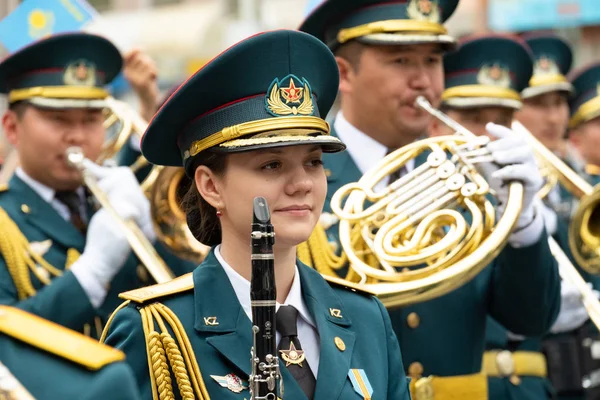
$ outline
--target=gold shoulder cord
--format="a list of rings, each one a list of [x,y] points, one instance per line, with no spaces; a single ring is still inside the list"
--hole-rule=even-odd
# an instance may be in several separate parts
[[[175,377],[176,385],[183,400],[211,400],[205,385],[191,344],[183,326],[172,310],[160,303],[154,303],[144,306],[139,309],[141,315],[146,345],[148,363],[153,395],[153,400],[171,400],[175,398],[171,376],[171,370]],[[126,301],[116,309],[106,325],[105,329],[100,341],[104,342],[110,325],[116,313],[121,309],[128,305],[130,301]],[[175,338],[170,334],[169,328],[173,333]]]
[[[335,272],[345,266],[348,262],[347,256],[344,252],[338,257],[329,244],[326,232],[322,225],[318,223],[312,233],[308,240],[297,246],[297,253],[300,261],[324,275],[338,277],[339,275]],[[359,281],[360,278],[354,269],[350,268],[346,277],[341,278],[351,282]],[[360,230],[354,228],[353,236],[360,235]]]
[[[0,250],[5,260],[9,272],[16,287],[19,300],[23,300],[36,294],[36,290],[33,286],[29,272],[31,271],[44,285],[50,284],[51,278],[41,273],[39,269],[44,269],[52,276],[56,277],[62,275],[62,271],[54,267],[50,264],[41,256],[32,250],[27,239],[16,224],[10,217],[5,210],[0,207],[0,238]],[[80,256],[76,249],[70,249],[67,258],[67,268]]]

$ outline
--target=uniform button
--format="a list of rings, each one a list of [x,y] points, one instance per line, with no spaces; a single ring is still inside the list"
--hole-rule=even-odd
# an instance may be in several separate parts
[[[424,371],[422,364],[419,362],[414,362],[412,363],[411,363],[408,369],[408,373],[410,377],[416,378],[420,378],[422,375]]]
[[[413,312],[412,312],[408,315],[407,319],[407,323],[410,328],[415,329],[420,325],[420,318],[417,313]]]
[[[516,375],[512,375],[509,379],[511,383],[515,386],[519,386],[521,382],[521,381],[520,377]]]
[[[22,204],[21,207],[21,211],[25,214],[29,214],[31,211],[30,207],[26,204]]]

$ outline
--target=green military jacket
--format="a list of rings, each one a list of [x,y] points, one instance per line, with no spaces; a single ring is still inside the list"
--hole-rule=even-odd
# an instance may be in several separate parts
[[[545,232],[541,239],[532,246],[521,248],[506,247],[493,262],[467,284],[441,297],[411,306],[389,310],[393,327],[399,340],[405,366],[410,370],[412,366],[424,375],[451,376],[478,373],[481,369],[482,356],[485,346],[485,326],[488,313],[500,321],[513,332],[526,335],[541,335],[549,329],[558,314],[560,303],[560,281],[556,261],[552,257]],[[323,158],[328,178],[328,191],[324,211],[331,213],[330,202],[333,195],[342,185],[360,180],[362,174],[348,152],[325,154]],[[338,225],[333,225],[326,231],[330,242],[338,240]]]
[[[189,338],[190,347],[186,347],[180,336],[176,339],[181,353],[193,353],[202,379],[212,399],[250,399],[249,391],[233,386],[221,385],[217,380],[232,374],[246,382],[251,371],[250,350],[252,345],[251,322],[242,308],[224,270],[212,251],[203,263],[191,274],[169,283],[123,294],[122,298],[132,300],[115,314],[105,342],[125,352],[127,360],[134,372],[143,398],[152,398],[152,387],[148,364],[149,360],[159,360],[161,354],[155,345],[155,334],[150,332],[148,320],[148,313],[175,315],[180,323],[169,322],[168,333],[172,338],[177,326],[182,327],[178,331]],[[399,347],[386,310],[377,299],[335,286],[330,286],[319,273],[300,263],[299,270],[304,300],[316,323],[320,341],[320,359],[314,400],[351,400],[364,398],[355,391],[348,375],[351,369],[362,369],[371,386],[373,400],[406,400],[410,398]],[[284,399],[307,399],[283,362],[281,367],[284,385]],[[181,388],[172,378],[172,387],[178,399]],[[194,374],[188,364],[187,375],[194,381]],[[165,332],[159,325],[154,325],[154,329]],[[156,377],[161,372],[151,368]],[[163,343],[172,343],[169,339],[163,338]]]
[[[510,399],[515,400],[551,399],[555,394],[551,384],[546,378],[521,376],[519,385],[512,384],[509,378],[489,378],[489,388],[490,400]],[[556,204],[550,204],[551,208],[557,207],[556,211],[558,216],[557,229],[553,237],[586,281],[591,283],[596,290],[600,289],[600,278],[592,275],[577,265],[570,248],[568,239],[569,222],[568,218],[571,214],[574,201],[572,194],[559,184],[560,201]],[[542,337],[528,337],[521,341],[512,342],[513,347],[509,348],[508,333],[506,329],[492,318],[488,318],[486,333],[486,350],[501,350],[542,352]],[[558,336],[568,335],[568,333],[562,333]]]
[[[0,304],[15,306],[77,331],[83,331],[96,337],[100,336],[103,323],[119,303],[118,293],[155,283],[133,254],[112,281],[105,301],[99,309],[94,308],[77,280],[68,268],[83,251],[86,238],[69,222],[64,220],[51,205],[42,199],[37,193],[18,177],[14,175],[7,186],[0,194],[0,214],[4,212],[8,215],[9,220],[3,222],[4,237],[0,238]],[[29,242],[30,249],[57,270],[56,274],[50,273],[35,261],[32,268],[22,265],[14,265],[12,251],[24,252],[23,248],[13,249],[8,228],[10,224],[15,224]],[[194,268],[193,264],[178,259],[161,245],[157,245],[157,250],[176,276],[189,272]],[[49,280],[49,285],[43,282],[44,277]]]
[[[140,398],[132,372],[124,361],[124,356],[122,352],[100,344],[93,340],[12,307],[0,306],[0,362],[19,383],[37,400],[73,399],[84,400],[136,400]],[[11,393],[15,388],[10,385],[2,386],[8,381],[1,379],[2,373],[0,370],[0,399],[19,399],[20,397],[11,397]]]

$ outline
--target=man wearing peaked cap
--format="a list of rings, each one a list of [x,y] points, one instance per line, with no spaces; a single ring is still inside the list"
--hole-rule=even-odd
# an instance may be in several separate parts
[[[440,105],[444,88],[443,54],[454,47],[454,40],[448,36],[442,23],[450,17],[458,1],[376,1],[350,1],[328,0],[317,9],[301,24],[300,29],[316,36],[334,51],[340,72],[341,111],[337,115],[333,124],[334,132],[347,146],[347,152],[325,156],[324,162],[329,171],[326,210],[334,193],[345,184],[357,181],[391,151],[427,136],[432,117],[413,104],[418,96],[424,96],[435,108]],[[490,312],[517,331],[541,334],[549,328],[558,311],[559,281],[555,263],[548,248],[542,220],[535,212],[531,203],[536,191],[533,181],[524,176],[531,187],[526,188],[527,203],[524,207],[516,229],[509,239],[509,244],[487,269],[469,283],[446,295],[417,305],[390,310],[390,315],[403,352],[403,361],[412,380],[413,398],[421,399],[434,390],[436,398],[487,398],[487,380],[480,372],[484,341],[486,313]],[[525,87],[529,78],[509,76],[507,88],[505,70],[490,65],[481,74],[491,87],[498,81],[504,85],[497,93],[515,108],[518,104],[518,85]],[[331,243],[339,251],[338,227],[335,218],[323,218],[323,226]],[[516,162],[521,175],[531,171],[533,158],[527,149],[518,159],[501,162],[502,166]],[[524,301],[539,306],[536,311],[513,315],[505,312]],[[514,135],[496,126],[489,129],[505,138],[498,140],[500,144],[510,146]],[[457,85],[471,86],[481,65],[475,65],[475,75],[465,74]],[[528,288],[516,289],[514,282],[523,280],[523,271],[527,271]],[[412,171],[421,160],[417,159],[405,165],[399,176]],[[504,151],[491,149],[493,158],[500,157]],[[316,246],[309,245],[312,259],[316,259]],[[508,45],[507,49],[519,51],[517,46]],[[531,73],[531,62],[523,73]],[[539,280],[546,282],[548,286],[540,287]],[[528,54],[528,50],[522,49],[520,54]]]
[[[445,60],[446,80],[446,89],[443,96],[443,107],[451,117],[476,134],[484,134],[487,122],[491,121],[506,127],[511,127],[515,115],[522,108],[522,98],[520,93],[526,93],[532,82],[549,81],[548,77],[538,76],[532,77],[533,61],[529,47],[520,38],[494,35],[488,35],[480,37],[465,38],[458,52],[448,55]],[[525,337],[513,334],[490,316],[487,321],[486,338],[486,351],[483,361],[483,370],[489,377],[489,399],[506,399],[550,398],[550,386],[547,380],[547,366],[545,358],[541,351],[541,337]],[[556,216],[553,210],[540,203],[536,206],[536,211],[542,214],[547,230],[556,233]],[[436,134],[447,134],[452,132],[445,130],[435,121],[432,131]],[[569,329],[565,323],[565,312],[562,308],[558,319],[562,322],[561,329]],[[524,175],[539,176],[536,165],[532,165],[532,171]],[[517,152],[519,147],[527,144],[516,144],[507,151]],[[583,308],[580,301],[576,299],[578,311]],[[535,90],[538,94],[544,91],[537,85]]]
[[[234,399],[249,398],[248,379],[251,372],[250,349],[253,344],[251,291],[255,278],[251,261],[250,238],[254,198],[261,195],[267,201],[276,238],[273,248],[277,307],[276,324],[279,362],[285,399],[410,399],[400,351],[386,310],[376,298],[326,282],[322,276],[296,259],[297,246],[308,239],[320,216],[326,192],[326,177],[321,160],[322,153],[340,152],[346,147],[339,139],[330,135],[329,125],[324,119],[335,100],[339,76],[334,57],[320,41],[302,32],[280,30],[255,35],[224,51],[195,74],[174,93],[158,112],[144,135],[141,149],[150,162],[160,165],[183,165],[194,182],[184,200],[188,224],[199,240],[214,247],[201,265],[193,273],[168,283],[121,294],[127,301],[114,315],[105,342],[124,351],[137,379],[144,399],[160,393],[169,397]],[[157,337],[182,350],[183,364],[170,352],[163,359],[165,368],[172,366],[178,384],[164,386],[164,370],[153,361],[165,354],[156,341]],[[255,338],[262,344],[262,334]]]
[[[545,33],[533,33],[522,36],[534,53],[534,73],[527,88],[522,91],[524,106],[515,116],[541,143],[560,157],[574,170],[584,175],[582,158],[566,137],[569,120],[569,98],[573,92],[573,87],[567,78],[572,62],[572,52],[568,43],[556,35]],[[598,365],[594,366],[588,347],[582,345],[597,335],[591,331],[588,313],[582,304],[580,292],[563,280],[562,291],[561,312],[552,329],[553,334],[546,337],[543,344],[544,352],[547,358],[548,376],[559,398],[584,398],[584,394],[590,398],[597,396],[595,385],[586,389],[582,388],[582,382]],[[548,206],[544,208],[547,228],[567,255],[573,260],[568,242],[568,231],[572,213],[578,202],[570,192],[559,183],[552,187],[545,187],[544,203]],[[596,277],[579,268],[579,273],[597,288],[599,283]],[[536,342],[528,341],[529,347]],[[537,351],[539,346],[532,347]]]
[[[0,304],[14,305],[51,321],[96,337],[100,336],[103,323],[116,306],[118,292],[150,284],[147,272],[133,255],[124,235],[106,210],[95,211],[95,205],[82,184],[81,174],[66,162],[66,152],[69,147],[79,146],[88,159],[96,160],[101,152],[105,136],[103,111],[109,94],[105,88],[122,68],[122,58],[116,47],[104,38],[84,33],[70,33],[48,37],[10,55],[0,63],[0,92],[7,96],[9,108],[2,118],[2,128],[19,155],[20,166],[0,194],[0,219],[4,234],[0,240]],[[133,218],[150,240],[155,240],[148,201],[128,168],[105,168],[92,163],[89,167],[111,204],[123,218]],[[192,269],[183,263],[171,265],[176,275]]]
[[[600,63],[594,63],[575,71],[569,75],[569,79],[574,88],[574,94],[571,98],[570,103],[570,110],[571,114],[569,124],[569,137],[571,141],[579,151],[585,162],[585,171],[589,176],[592,184],[600,183],[600,110]]]
[[[542,144],[566,161],[571,167],[578,171],[582,169],[581,158],[578,153],[566,139],[566,134],[569,118],[569,109],[568,102],[573,89],[566,76],[572,65],[572,54],[570,46],[565,40],[553,34],[543,33],[531,33],[521,36],[527,43],[534,55],[534,70],[528,86],[522,91],[523,107],[514,115]],[[569,220],[573,206],[572,196],[565,192],[563,188],[557,185],[546,199],[561,218]]]

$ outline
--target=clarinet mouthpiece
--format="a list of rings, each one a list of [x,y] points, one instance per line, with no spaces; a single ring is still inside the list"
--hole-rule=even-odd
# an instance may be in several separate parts
[[[267,202],[264,197],[255,197],[253,203],[253,222],[256,223],[265,224],[269,223],[270,219],[270,214]]]

